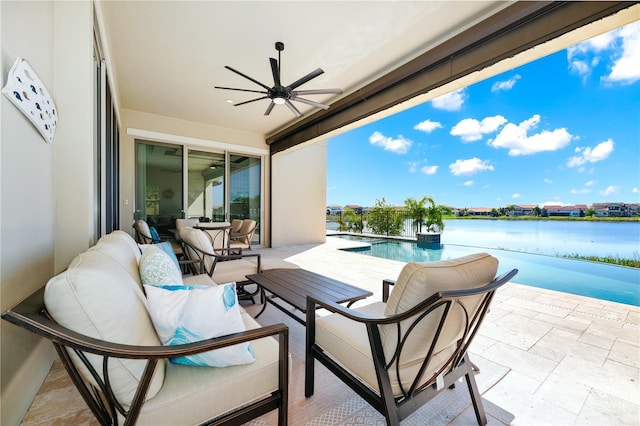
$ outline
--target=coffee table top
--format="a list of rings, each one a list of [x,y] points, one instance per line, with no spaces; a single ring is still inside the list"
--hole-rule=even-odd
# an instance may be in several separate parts
[[[272,269],[257,274],[247,275],[248,279],[254,282],[304,313],[306,313],[306,302],[307,296],[338,303],[353,302],[371,296],[373,292],[303,269]]]

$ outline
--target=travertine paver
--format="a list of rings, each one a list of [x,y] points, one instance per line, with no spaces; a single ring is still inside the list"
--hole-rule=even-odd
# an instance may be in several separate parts
[[[640,308],[636,307],[517,284],[517,275],[514,282],[503,287],[496,296],[479,334],[470,349],[472,358],[482,371],[477,378],[484,399],[514,414],[513,425],[605,425],[640,424]],[[263,255],[287,259],[315,272],[348,282],[374,292],[374,296],[359,302],[357,306],[380,300],[382,291],[381,281],[385,278],[397,278],[404,263],[337,250],[355,244],[346,240],[328,238],[326,244],[268,249],[262,249]],[[482,379],[483,375],[502,378],[488,390],[482,384],[492,382]],[[467,413],[449,424],[464,424]]]

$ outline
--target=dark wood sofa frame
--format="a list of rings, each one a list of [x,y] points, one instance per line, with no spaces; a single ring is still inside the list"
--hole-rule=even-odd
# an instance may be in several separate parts
[[[124,425],[134,425],[144,403],[154,370],[160,360],[196,354],[270,336],[277,336],[279,343],[279,388],[265,397],[250,404],[203,423],[209,425],[240,425],[276,409],[278,410],[278,425],[286,426],[288,414],[288,327],[281,323],[188,344],[173,346],[135,346],[118,344],[89,337],[75,332],[56,323],[47,313],[44,303],[44,287],[12,309],[1,314],[3,319],[43,337],[51,341],[74,384],[100,424],[105,425],[118,425],[118,413],[125,418]],[[135,395],[127,411],[115,398],[109,384],[108,363],[111,358],[145,359],[147,363]],[[70,359],[73,352],[79,357],[98,385],[94,386],[83,378],[78,369]],[[86,353],[95,354],[102,357],[104,381],[86,358]]]
[[[396,425],[434,397],[442,390],[453,387],[458,379],[465,377],[478,425],[486,425],[487,420],[474,376],[475,367],[469,359],[467,350],[486,314],[497,289],[506,283],[517,274],[518,270],[514,269],[483,287],[467,290],[444,291],[434,294],[411,309],[401,314],[385,317],[374,317],[365,315],[337,304],[308,297],[307,302],[305,381],[305,397],[311,397],[314,392],[314,358],[320,362],[384,416],[388,425]],[[321,347],[315,343],[315,313],[318,306],[365,325],[367,331],[380,393],[372,389],[335,360]],[[394,397],[389,375],[389,368],[397,368],[398,363],[393,362],[400,358],[404,343],[416,325],[429,315],[440,315],[438,322],[439,326],[432,341],[428,342],[428,351],[417,377],[413,378],[411,388],[405,389],[400,385],[403,395]],[[480,306],[472,316],[465,310],[467,317],[463,335],[457,342],[454,352],[441,369],[425,381],[423,377],[428,362],[436,346],[451,307],[461,298],[481,296]],[[398,338],[392,359],[386,361],[379,328],[383,324],[396,324],[398,328]],[[389,287],[395,283],[393,280],[383,280],[383,302],[387,302]],[[400,322],[407,320],[412,321],[404,334],[400,334]],[[438,377],[443,379],[439,386],[436,382]]]

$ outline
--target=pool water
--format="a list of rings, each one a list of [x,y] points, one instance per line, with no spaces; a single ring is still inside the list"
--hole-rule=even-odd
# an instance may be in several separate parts
[[[513,281],[522,284],[636,306],[640,306],[640,269],[543,255],[493,249],[448,244],[433,248],[419,246],[416,242],[384,239],[363,239],[353,236],[337,235],[337,237],[360,241],[369,244],[362,247],[347,249],[365,255],[406,262],[421,262],[445,260],[479,252],[487,252],[500,260],[498,275],[517,267],[519,272]]]

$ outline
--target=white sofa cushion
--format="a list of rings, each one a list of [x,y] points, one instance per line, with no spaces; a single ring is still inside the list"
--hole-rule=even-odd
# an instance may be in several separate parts
[[[234,282],[217,286],[163,286],[145,285],[149,312],[158,335],[164,345],[177,345],[195,342],[238,332],[245,331]],[[246,342],[213,351],[172,359],[172,363],[196,366],[223,367],[253,363],[255,359],[250,343]]]
[[[45,288],[45,306],[55,321],[68,328],[85,335],[107,341],[124,344],[148,346],[156,346],[161,345],[147,311],[146,300],[142,291],[127,269],[113,259],[104,255],[106,248],[99,249],[90,249],[75,258],[66,271],[50,279]],[[116,398],[125,406],[132,400],[145,367],[145,360],[111,359],[109,366],[109,376]],[[147,396],[152,399],[163,385],[166,362],[160,362],[155,371]],[[101,376],[103,367],[99,357],[88,355],[95,369]],[[93,381],[88,372],[77,358],[73,361],[88,380]]]
[[[141,255],[140,249],[134,239],[127,233],[123,231],[117,230],[100,238],[96,245],[91,248],[91,250],[98,251],[104,256],[109,257],[125,269],[141,289],[142,287],[138,266]]]
[[[253,364],[223,368],[205,368],[171,364],[167,367],[164,385],[155,397],[145,402],[136,425],[165,425],[172,426],[176,425],[199,424],[209,419],[213,413],[217,416],[244,405],[248,402],[275,391],[278,387],[278,341],[272,337],[251,341],[256,360]],[[241,315],[247,330],[261,327],[249,314],[245,313]]]

